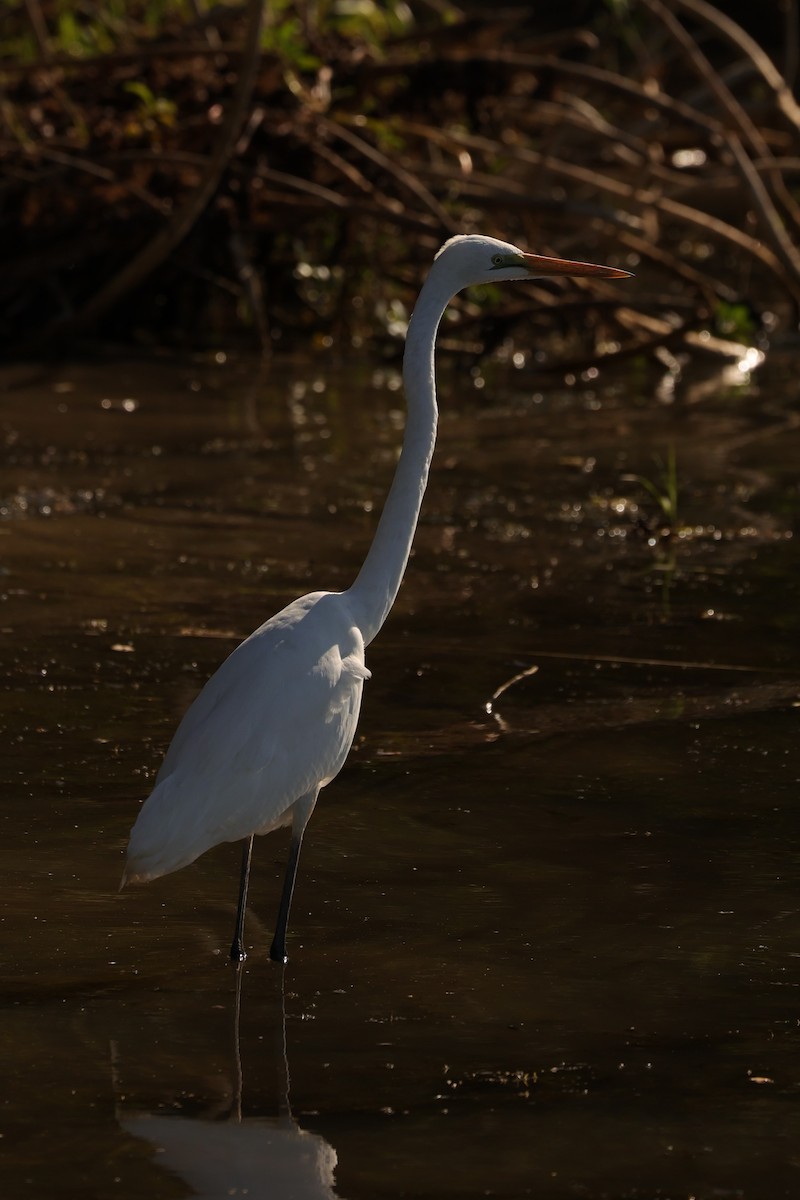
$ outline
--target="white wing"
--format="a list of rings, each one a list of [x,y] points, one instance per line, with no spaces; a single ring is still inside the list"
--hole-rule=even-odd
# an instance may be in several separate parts
[[[364,644],[346,600],[341,594],[316,592],[293,602],[241,643],[215,673],[184,716],[157,777],[155,789],[142,808],[130,838],[126,878],[146,880],[181,868],[215,844],[267,832],[291,820],[290,806],[301,796],[329,782],[342,767],[355,734],[364,680],[370,677],[364,663]]]

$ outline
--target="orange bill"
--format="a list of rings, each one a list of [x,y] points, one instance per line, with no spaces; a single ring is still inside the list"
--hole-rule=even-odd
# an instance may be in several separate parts
[[[552,275],[557,276],[573,277],[592,276],[598,278],[625,278],[631,276],[631,272],[608,266],[584,262],[574,261],[527,253],[523,253],[522,257],[531,273],[540,276]]]

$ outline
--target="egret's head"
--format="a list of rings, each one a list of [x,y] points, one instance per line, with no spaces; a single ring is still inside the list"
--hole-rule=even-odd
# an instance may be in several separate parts
[[[459,235],[446,242],[439,251],[435,258],[437,272],[445,270],[450,277],[454,292],[475,284],[559,275],[566,277],[593,276],[597,278],[623,278],[629,276],[629,272],[612,267],[549,257],[526,253],[512,244],[482,235]]]

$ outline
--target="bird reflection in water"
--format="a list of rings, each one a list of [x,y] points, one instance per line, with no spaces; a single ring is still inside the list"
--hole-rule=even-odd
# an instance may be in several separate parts
[[[289,1101],[289,1081],[284,982],[281,978],[281,1114],[274,1118],[242,1116],[243,1079],[239,1033],[242,969],[237,971],[234,1017],[234,1099],[226,1119],[152,1115],[144,1112],[120,1114],[119,1124],[127,1133],[153,1144],[158,1166],[185,1181],[196,1200],[220,1200],[247,1196],[254,1200],[336,1200],[334,1174],[337,1163],[336,1151],[322,1136],[303,1130],[292,1116]]]

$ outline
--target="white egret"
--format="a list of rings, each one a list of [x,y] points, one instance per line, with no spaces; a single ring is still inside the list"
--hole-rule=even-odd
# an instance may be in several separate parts
[[[188,865],[218,842],[245,840],[236,928],[230,954],[234,962],[244,959],[243,930],[253,837],[291,823],[290,849],[270,958],[285,963],[287,925],[303,835],[321,789],[338,774],[350,749],[357,725],[364,681],[370,677],[364,651],[380,630],[393,604],[406,567],[429,472],[438,427],[433,355],[437,330],[446,307],[457,292],[470,285],[545,276],[625,277],[629,273],[615,268],[533,255],[490,237],[471,235],[453,237],[438,251],[409,323],[403,365],[407,418],[402,451],[373,542],[353,586],[341,593],[317,591],[292,602],[239,645],[211,678],[184,716],[131,833],[124,881],[148,881]]]

